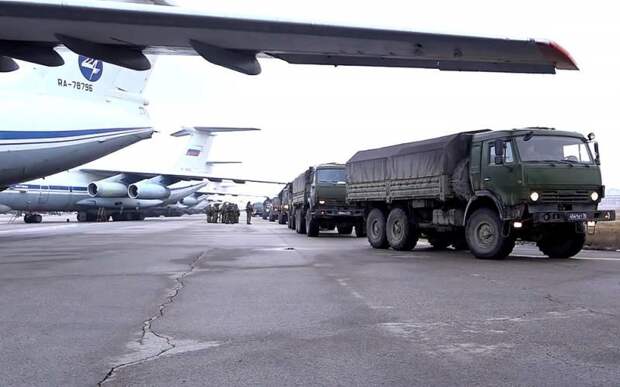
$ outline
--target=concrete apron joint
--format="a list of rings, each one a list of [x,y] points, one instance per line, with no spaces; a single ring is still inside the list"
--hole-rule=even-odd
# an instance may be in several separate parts
[[[169,291],[164,302],[159,305],[157,313],[143,322],[141,336],[139,340],[131,343],[127,346],[134,351],[133,352],[120,358],[97,385],[101,386],[112,380],[117,372],[122,369],[156,359],[166,354],[173,352],[177,345],[172,338],[160,333],[155,332],[152,327],[153,322],[164,317],[167,307],[173,303],[175,299],[185,287],[184,279],[195,271],[200,260],[206,256],[206,253],[201,253],[190,264],[188,270],[176,273],[172,278],[174,281],[174,285]]]

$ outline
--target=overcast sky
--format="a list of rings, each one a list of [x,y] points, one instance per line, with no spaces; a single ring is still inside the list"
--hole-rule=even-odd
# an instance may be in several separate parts
[[[244,166],[223,166],[217,170],[222,174],[289,181],[310,165],[331,161],[344,162],[358,150],[428,138],[459,131],[485,128],[502,129],[536,125],[596,134],[601,144],[604,183],[609,187],[620,187],[620,159],[618,125],[620,52],[616,48],[620,33],[619,8],[610,2],[526,1],[513,2],[483,1],[336,1],[225,1],[185,0],[178,3],[223,12],[298,20],[427,31],[556,40],[571,53],[582,70],[578,72],[561,72],[556,75],[519,75],[440,72],[436,70],[328,67],[292,65],[276,60],[262,60],[263,73],[253,78],[212,65],[197,57],[165,57],[158,60],[146,94],[151,103],[149,109],[158,130],[162,132],[153,140],[144,142],[97,162],[98,166],[117,167],[129,164],[150,169],[169,166],[182,148],[183,141],[166,135],[184,125],[251,126],[262,128],[263,132],[220,136],[216,141],[212,160],[243,160]]]

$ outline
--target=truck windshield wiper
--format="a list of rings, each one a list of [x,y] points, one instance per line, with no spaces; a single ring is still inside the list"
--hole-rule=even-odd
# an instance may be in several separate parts
[[[571,160],[541,160],[543,161],[538,161],[540,162],[557,163],[574,166],[575,164],[580,165],[586,165],[588,164],[579,161]]]
[[[557,160],[553,159],[555,160],[531,160],[526,162],[539,163],[548,163],[552,164],[556,163],[563,164],[571,165],[574,163],[568,160]]]

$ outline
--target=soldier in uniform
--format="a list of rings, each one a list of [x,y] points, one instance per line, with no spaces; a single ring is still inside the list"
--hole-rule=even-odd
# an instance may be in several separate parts
[[[250,225],[254,209],[252,204],[249,200],[246,205],[246,221],[248,225]]]
[[[227,224],[229,224],[231,219],[230,207],[230,203],[226,202],[225,202],[222,207],[222,223]]]
[[[234,221],[233,222],[234,224],[238,224],[239,222],[240,214],[240,210],[238,204],[235,203],[233,206],[233,217]]]
[[[212,204],[210,204],[206,207],[205,211],[207,219],[207,223],[214,223],[212,222],[213,214],[213,208]]]
[[[220,203],[216,203],[214,206],[214,217],[212,222],[214,223],[218,223],[220,216],[221,209],[220,208]]]

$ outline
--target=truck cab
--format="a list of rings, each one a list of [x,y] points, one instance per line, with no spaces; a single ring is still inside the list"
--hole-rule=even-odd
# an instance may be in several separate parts
[[[601,179],[599,150],[592,134],[587,138],[580,134],[544,128],[526,128],[517,130],[477,133],[472,140],[470,162],[470,179],[474,194],[465,211],[465,219],[472,224],[471,218],[478,209],[485,208],[496,212],[504,230],[496,230],[490,234],[501,233],[512,239],[517,238],[536,242],[543,253],[553,257],[572,256],[582,249],[585,239],[586,224],[593,228],[597,221],[607,221],[615,219],[614,211],[598,211],[598,205],[606,192]],[[484,245],[485,239],[490,249],[494,242],[489,240],[502,235],[490,235],[489,230],[496,229],[487,223],[486,227],[466,226],[466,238],[475,244]]]
[[[297,179],[305,179],[305,185],[298,181],[293,187],[298,187],[296,194],[294,191],[294,197],[301,198],[302,196],[300,192],[303,187],[303,195],[304,201],[294,200],[296,229],[299,233],[307,233],[308,237],[318,236],[321,229],[332,230],[337,229],[340,234],[346,235],[351,234],[355,226],[357,236],[365,236],[363,220],[363,210],[346,203],[346,171],[344,164],[329,163],[310,168]]]

